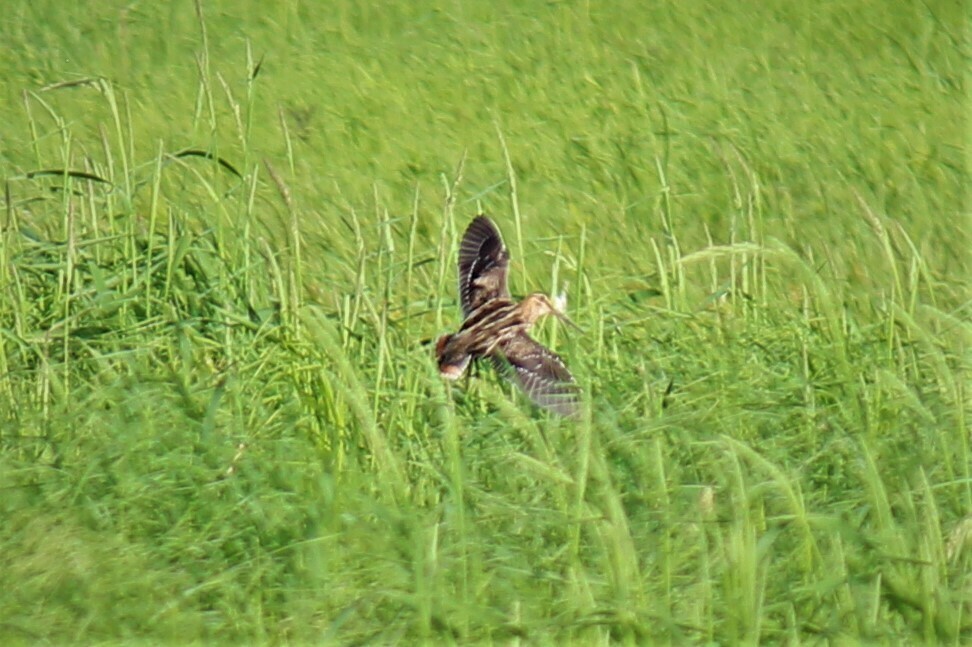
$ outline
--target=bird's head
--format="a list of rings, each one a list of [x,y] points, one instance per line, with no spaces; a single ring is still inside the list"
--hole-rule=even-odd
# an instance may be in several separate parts
[[[565,323],[580,330],[579,326],[573,322],[562,312],[556,308],[548,296],[542,293],[532,293],[523,299],[521,306],[523,319],[532,323],[542,316],[552,314]]]

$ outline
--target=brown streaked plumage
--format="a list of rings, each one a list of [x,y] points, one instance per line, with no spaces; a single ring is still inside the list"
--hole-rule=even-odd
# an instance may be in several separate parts
[[[534,293],[518,302],[511,299],[507,285],[509,256],[498,229],[488,217],[481,215],[474,219],[465,232],[459,250],[459,296],[464,319],[458,333],[441,336],[435,348],[440,374],[450,380],[461,378],[472,359],[488,357],[501,373],[516,384],[537,404],[561,415],[568,416],[576,412],[577,387],[571,374],[558,355],[529,337],[528,330],[542,315],[553,314],[569,323],[544,294]]]

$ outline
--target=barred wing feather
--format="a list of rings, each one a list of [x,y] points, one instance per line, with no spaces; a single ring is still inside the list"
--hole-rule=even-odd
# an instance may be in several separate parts
[[[499,356],[494,356],[494,362],[499,370],[509,379],[517,384],[536,404],[562,416],[572,416],[577,412],[578,388],[573,377],[559,356],[522,332],[503,341],[499,346]]]
[[[508,298],[507,275],[509,256],[499,231],[487,216],[478,216],[471,223],[465,232],[460,246],[458,262],[460,299],[463,315],[467,317],[484,303],[496,298]]]

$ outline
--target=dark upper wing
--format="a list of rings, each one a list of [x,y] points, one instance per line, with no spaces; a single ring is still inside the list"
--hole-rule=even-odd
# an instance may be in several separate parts
[[[571,416],[577,412],[578,389],[573,377],[558,355],[523,333],[512,336],[500,342],[498,349],[503,358],[494,356],[494,361],[499,369],[522,389],[536,404],[563,416]]]
[[[480,215],[476,217],[465,231],[460,247],[458,259],[460,300],[464,316],[468,316],[482,304],[494,298],[509,296],[507,285],[507,272],[509,256],[499,231],[488,217]]]

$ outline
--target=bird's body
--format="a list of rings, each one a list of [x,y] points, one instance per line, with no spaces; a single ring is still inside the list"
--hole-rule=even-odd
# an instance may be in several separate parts
[[[544,313],[542,304],[546,301],[546,296],[534,294],[519,302],[506,298],[495,298],[485,303],[471,313],[464,321],[456,334],[441,337],[437,348],[440,370],[445,377],[455,379],[461,376],[470,359],[476,357],[488,357],[507,346],[510,340],[521,335],[525,335],[534,322]]]
[[[519,302],[510,297],[507,286],[508,254],[498,230],[486,216],[477,216],[467,229],[460,246],[459,261],[459,290],[464,320],[458,332],[443,336],[437,341],[436,352],[440,374],[447,379],[455,380],[462,376],[471,361],[478,358],[490,358],[496,366],[523,389],[536,403],[562,415],[572,415],[576,409],[576,386],[572,376],[558,355],[529,337],[528,332],[533,323],[546,314],[554,314],[566,320],[545,295],[538,293],[531,294]]]

